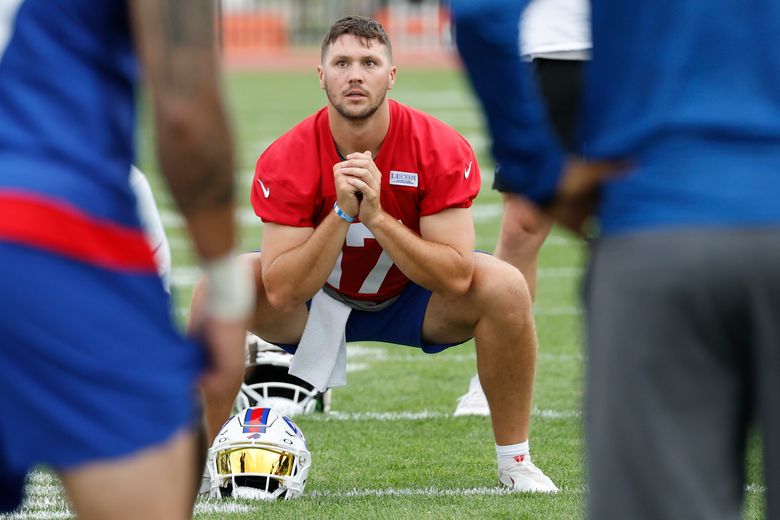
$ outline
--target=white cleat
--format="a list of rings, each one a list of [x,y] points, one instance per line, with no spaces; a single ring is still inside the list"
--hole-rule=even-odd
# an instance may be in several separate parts
[[[514,458],[516,462],[504,468],[499,468],[499,480],[502,485],[514,491],[527,492],[532,492],[555,493],[559,490],[549,477],[548,477],[537,467],[531,461],[530,456],[519,456]]]
[[[490,412],[487,400],[481,386],[477,374],[471,378],[468,392],[459,398],[453,416],[466,416],[470,415],[483,416],[490,416]]]

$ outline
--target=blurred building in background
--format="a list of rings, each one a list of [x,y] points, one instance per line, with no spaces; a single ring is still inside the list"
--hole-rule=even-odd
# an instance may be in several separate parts
[[[403,65],[438,66],[451,66],[454,62],[454,54],[451,43],[449,13],[446,0],[221,0],[221,37],[226,63],[233,68],[269,67],[292,68],[311,64],[313,57],[317,57],[322,39],[330,24],[343,16],[352,15],[370,16],[380,21],[392,40],[396,62]]]

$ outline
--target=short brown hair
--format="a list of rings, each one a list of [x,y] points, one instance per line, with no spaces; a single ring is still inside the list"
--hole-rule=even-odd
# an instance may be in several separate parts
[[[329,46],[334,43],[337,39],[344,35],[352,35],[360,39],[363,44],[368,46],[373,39],[387,47],[389,55],[392,57],[392,48],[389,37],[380,23],[371,18],[360,16],[348,16],[337,21],[331,25],[323,40],[321,50],[321,60],[323,60]]]

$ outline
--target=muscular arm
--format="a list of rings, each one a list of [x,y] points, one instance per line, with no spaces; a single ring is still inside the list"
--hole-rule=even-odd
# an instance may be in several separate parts
[[[459,208],[445,210],[439,213],[420,218],[421,237],[416,235],[402,224],[386,214],[367,225],[381,246],[390,256],[397,267],[410,279],[419,285],[448,297],[455,297],[465,294],[470,285],[473,271],[473,253],[475,242],[475,234],[470,209]]]
[[[315,228],[300,228],[269,223],[265,224],[261,257],[263,280],[267,298],[273,307],[283,310],[291,310],[311,298],[325,283],[334,266],[345,240],[349,225],[332,212]]]
[[[233,162],[232,141],[220,93],[218,64],[214,30],[214,0],[131,0],[130,10],[136,44],[153,102],[158,154],[161,166],[175,201],[185,218],[199,256],[204,259],[221,256],[232,248],[235,238],[235,227],[233,215]]]

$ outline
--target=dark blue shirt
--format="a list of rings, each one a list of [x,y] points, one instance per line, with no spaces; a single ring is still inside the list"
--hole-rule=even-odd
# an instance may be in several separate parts
[[[586,158],[629,160],[633,166],[624,176],[605,184],[599,214],[603,234],[659,228],[716,226],[780,226],[780,46],[776,45],[780,28],[780,2],[773,0],[728,1],[724,0],[655,0],[651,2],[600,0],[592,4],[593,56],[588,68],[581,128]],[[458,45],[474,86],[483,103],[494,140],[494,154],[506,176],[513,179],[514,190],[544,204],[553,197],[563,155],[546,123],[527,68],[517,58],[518,18],[527,1],[497,0],[456,0],[452,4]]]

